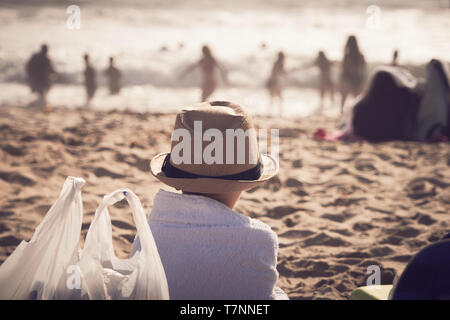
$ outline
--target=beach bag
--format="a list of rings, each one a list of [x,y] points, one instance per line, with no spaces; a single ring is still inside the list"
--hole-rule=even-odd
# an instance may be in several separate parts
[[[168,286],[163,266],[147,221],[146,216],[138,197],[131,191],[127,189],[120,189],[104,197],[96,212],[87,234],[85,244],[79,264],[80,269],[83,279],[82,294],[84,290],[90,299],[169,299]],[[131,258],[126,260],[119,259],[115,256],[112,241],[112,229],[110,216],[107,207],[125,198],[131,208],[137,230],[137,234],[141,240],[141,249],[135,252]]]
[[[65,182],[57,200],[49,210],[42,221],[36,229],[34,234],[30,241],[22,241],[19,245],[0,267],[0,299],[54,299],[59,292],[67,291],[66,282],[66,271],[68,266],[77,263],[78,259],[79,240],[82,222],[82,206],[81,189],[85,181],[79,178],[68,177]]]
[[[398,68],[388,67],[378,69],[372,79],[368,90],[363,98],[357,102],[353,109],[353,118],[352,123],[355,135],[370,141],[401,140],[406,140],[410,138],[414,129],[416,116],[420,101],[420,96],[416,91],[417,82],[414,77],[404,70]]]

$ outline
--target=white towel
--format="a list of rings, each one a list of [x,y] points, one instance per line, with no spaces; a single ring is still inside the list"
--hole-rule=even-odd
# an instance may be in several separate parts
[[[280,289],[275,287],[279,275],[276,269],[278,245],[277,235],[266,224],[233,211],[223,204],[207,197],[174,193],[161,190],[155,196],[153,208],[150,214],[149,224],[157,245],[169,285],[169,292],[171,299],[287,299],[287,295]],[[136,239],[133,252],[141,246]]]

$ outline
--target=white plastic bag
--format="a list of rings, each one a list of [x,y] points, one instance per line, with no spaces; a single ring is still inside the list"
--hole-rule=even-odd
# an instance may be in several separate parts
[[[81,189],[85,182],[82,178],[68,177],[57,200],[49,210],[42,221],[36,229],[32,238],[29,242],[23,241],[0,267],[0,299],[54,299],[61,292],[66,291],[66,271],[68,266],[76,263],[78,259],[79,240],[82,222],[82,206]]]
[[[169,299],[169,294],[165,273],[143,209],[138,197],[128,189],[118,190],[106,196],[98,208],[89,229],[83,251],[79,247],[82,218],[82,206],[81,189],[85,182],[82,178],[68,177],[58,198],[37,228],[30,242],[23,241],[0,267],[0,299]],[[127,260],[121,260],[115,257],[112,244],[112,225],[107,207],[125,198],[129,203],[143,248]]]
[[[82,275],[83,290],[87,292],[89,299],[169,299],[169,294],[167,282],[163,266],[153,237],[147,221],[146,216],[138,197],[131,191],[127,189],[120,189],[106,196],[96,211],[95,216],[88,231],[85,244],[79,265]],[[112,229],[110,217],[107,207],[123,199],[127,200],[131,208],[133,217],[142,246],[130,259],[124,260],[118,259],[114,253],[112,241]]]

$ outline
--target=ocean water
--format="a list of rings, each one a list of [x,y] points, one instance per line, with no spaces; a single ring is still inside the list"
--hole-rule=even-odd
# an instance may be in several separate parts
[[[91,105],[97,109],[128,108],[140,111],[176,111],[179,107],[198,102],[200,94],[200,74],[196,71],[184,79],[179,79],[180,71],[200,58],[200,47],[207,43],[229,72],[230,87],[221,86],[211,98],[232,100],[247,106],[253,113],[264,114],[272,112],[264,86],[277,52],[282,49],[287,55],[286,66],[291,69],[311,62],[319,50],[324,50],[332,60],[341,61],[346,37],[352,33],[357,36],[362,50],[372,70],[377,65],[390,63],[393,50],[399,49],[399,62],[418,76],[423,75],[423,65],[433,57],[450,62],[450,1],[440,0],[409,1],[403,0],[330,0],[312,1],[282,0],[278,1],[238,0],[221,1],[205,0],[183,0],[77,1],[80,11],[80,28],[69,29],[67,7],[72,3],[65,1],[44,1],[2,0],[0,4],[0,103],[29,103],[33,98],[25,83],[24,64],[43,42],[49,44],[51,57],[59,74],[58,82],[51,90],[49,100],[51,104],[75,107],[84,104],[84,93],[82,85],[83,54],[89,53],[93,64],[99,72],[106,68],[109,56],[115,56],[118,67],[123,70],[125,86],[119,97],[110,97],[102,85]],[[284,82],[286,88],[284,115],[304,116],[314,112],[318,104],[316,87],[318,73],[315,68],[306,68],[290,75]],[[326,112],[337,114],[337,105],[330,105]],[[337,66],[332,75],[337,79],[339,71]],[[100,83],[104,84],[103,76],[99,74]],[[260,48],[263,42],[267,48]]]

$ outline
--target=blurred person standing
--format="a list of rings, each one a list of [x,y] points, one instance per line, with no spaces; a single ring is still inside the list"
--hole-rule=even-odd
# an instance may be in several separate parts
[[[109,59],[109,66],[105,71],[105,76],[107,77],[110,94],[113,95],[119,94],[121,88],[121,84],[122,76],[121,71],[115,66],[114,59],[115,58],[111,57]]]
[[[341,113],[343,113],[347,96],[350,94],[355,97],[362,93],[365,85],[365,81],[367,70],[366,62],[364,56],[360,51],[356,37],[352,35],[348,37],[344,50],[344,56],[342,66],[340,81],[341,105]]]
[[[334,103],[334,84],[331,75],[331,69],[333,62],[328,59],[326,55],[323,51],[319,51],[318,55],[314,63],[314,65],[318,67],[320,75],[319,76],[319,83],[318,87],[320,98],[320,104],[319,111],[321,112],[323,109],[323,101],[326,93],[328,93],[330,97],[332,103]]]
[[[95,69],[94,69],[90,63],[88,54],[85,54],[84,57],[85,66],[84,75],[84,83],[86,91],[86,107],[90,106],[90,102],[94,96],[97,88],[96,73]]]
[[[391,61],[391,66],[398,66],[398,50],[395,50],[393,54],[392,63]]]
[[[30,86],[32,92],[36,92],[38,95],[38,104],[44,107],[47,112],[50,108],[47,104],[47,95],[53,83],[56,78],[56,73],[54,69],[51,61],[48,55],[48,47],[46,44],[42,44],[40,52],[33,54],[29,60],[26,65],[26,70],[28,82]]]
[[[283,101],[282,90],[281,77],[286,75],[287,73],[285,69],[285,54],[281,50],[278,54],[277,58],[273,65],[270,76],[266,83],[266,88],[268,89],[270,97],[270,107],[272,110],[274,103],[275,99],[278,99],[278,106],[279,114],[282,115],[283,107]]]
[[[199,67],[202,73],[202,83],[201,88],[202,92],[201,97],[201,102],[207,101],[209,97],[213,94],[216,89],[218,84],[216,74],[216,69],[218,69],[221,73],[222,78],[225,84],[228,84],[227,73],[225,69],[218,61],[214,56],[211,51],[209,47],[205,45],[202,48],[202,58],[197,62],[189,66],[185,71],[181,73],[180,78],[181,79],[191,72],[196,68]]]

